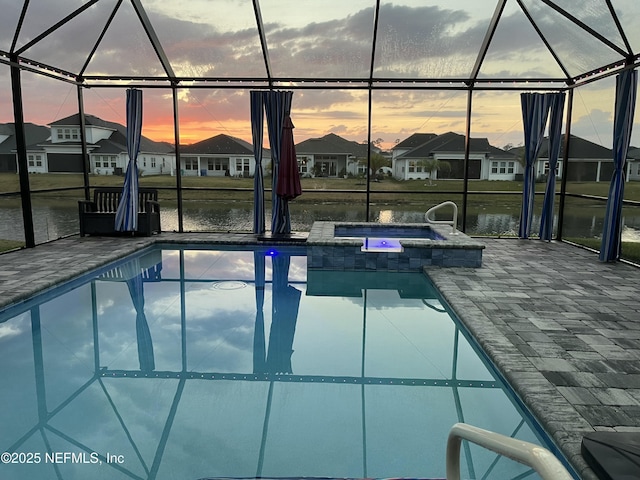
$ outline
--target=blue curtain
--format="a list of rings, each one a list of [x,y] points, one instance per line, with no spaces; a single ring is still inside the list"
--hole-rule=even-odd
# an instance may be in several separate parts
[[[562,137],[562,119],[564,108],[565,92],[548,94],[547,95],[550,101],[549,147],[548,150],[548,156],[549,170],[543,203],[540,227],[540,239],[550,241],[553,233],[554,206],[556,186],[556,172]]]
[[[284,234],[291,232],[290,218],[288,204],[288,200],[277,195],[277,183],[281,150],[283,128],[286,117],[290,115],[293,91],[270,91],[264,93],[264,102],[267,121],[269,140],[271,150],[272,164],[272,218],[271,233]]]
[[[129,290],[130,294],[136,314],[136,335],[138,350],[138,358],[141,371],[153,371],[155,368],[154,351],[152,339],[145,311],[145,304],[142,271],[139,261],[140,260],[136,258],[126,263],[122,266],[122,272]]]
[[[264,314],[265,280],[265,256],[263,251],[255,250],[254,255],[255,290],[256,314],[254,329],[253,348],[253,373],[265,373],[266,364],[266,350],[265,337]]]
[[[264,184],[262,163],[263,141],[263,91],[250,91],[251,115],[251,121],[253,145],[253,149],[255,161],[254,184],[254,211],[253,232],[260,234],[265,233]]]
[[[621,250],[622,215],[622,202],[624,193],[625,173],[626,160],[631,136],[637,89],[637,70],[627,70],[620,73],[616,78],[616,91],[613,138],[614,171],[611,180],[603,227],[601,248],[599,257],[600,261],[614,261],[619,259]]]
[[[520,219],[519,230],[519,237],[525,239],[529,237],[532,222],[535,191],[535,164],[542,142],[548,115],[549,107],[548,98],[545,94],[535,93],[522,93],[521,100],[524,127],[525,147],[525,165],[522,204]]]
[[[140,146],[142,126],[142,91],[138,89],[128,89],[126,95],[126,131],[127,149],[129,160],[126,171],[125,176],[122,195],[116,212],[115,221],[115,231],[128,231],[133,232],[137,230],[138,216],[138,177],[137,158]]]

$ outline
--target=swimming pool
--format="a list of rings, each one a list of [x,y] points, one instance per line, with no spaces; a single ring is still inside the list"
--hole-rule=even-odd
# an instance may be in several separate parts
[[[353,477],[443,477],[446,435],[452,424],[461,421],[543,445],[546,438],[520,409],[469,340],[430,282],[422,274],[402,272],[343,272],[307,270],[306,248],[205,248],[193,246],[154,247],[0,313],[0,343],[5,359],[0,370],[3,392],[0,414],[0,449],[18,454],[39,454],[40,463],[0,465],[3,478],[164,478],[318,476]],[[470,445],[461,459],[469,478],[513,478],[529,469]]]

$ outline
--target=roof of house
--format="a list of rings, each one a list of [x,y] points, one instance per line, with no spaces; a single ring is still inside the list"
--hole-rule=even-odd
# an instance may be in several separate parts
[[[50,137],[50,129],[47,127],[38,125],[31,123],[25,123],[25,141],[27,145],[27,149],[32,150],[36,149],[36,145],[45,141]],[[15,132],[13,123],[8,123],[4,124],[0,124],[0,134],[5,135],[9,135],[7,139],[0,144],[0,153],[13,153],[16,148],[16,140],[14,132]]]
[[[419,158],[422,159],[432,156],[436,153],[464,153],[465,149],[465,136],[452,132],[439,135],[416,147],[398,156],[399,159]],[[470,138],[469,149],[470,153],[483,153],[495,158],[514,158],[513,154],[491,145],[487,138]]]
[[[14,127],[13,124],[0,124],[0,135],[13,135],[14,131]]]
[[[636,147],[630,147],[628,151],[628,153],[627,157],[629,158],[636,159],[640,159],[640,148]]]
[[[88,114],[84,114],[86,126],[94,126],[106,128],[115,130],[117,125],[119,124],[103,120],[101,118]],[[50,123],[50,126],[63,126],[76,127],[80,126],[80,115],[77,113],[61,119],[60,119]]]
[[[85,124],[88,126],[95,126],[108,129],[113,131],[107,140],[101,140],[96,143],[97,148],[92,149],[92,154],[102,153],[117,154],[122,153],[127,151],[126,130],[126,126],[113,122],[106,121],[89,114],[85,114]],[[140,153],[150,153],[167,154],[175,151],[172,144],[165,142],[156,142],[142,135],[140,143]],[[70,116],[56,121],[50,124],[53,126],[80,126],[79,114],[75,114]],[[57,143],[54,145],[79,145],[81,142],[65,142],[63,143]],[[46,145],[51,145],[54,143],[49,141]]]
[[[253,156],[253,145],[239,138],[224,134],[220,134],[193,144],[181,146],[181,153],[186,154],[213,154],[236,155],[246,155]]]
[[[418,146],[422,145],[431,140],[437,137],[438,135],[434,133],[415,133],[410,136],[404,140],[395,145],[392,149],[412,149]]]
[[[569,150],[571,157],[585,159],[613,159],[613,151],[610,149],[577,136],[571,134]],[[549,138],[545,136],[538,155],[538,158],[548,158],[549,142]],[[561,142],[559,158],[562,158],[564,151],[564,142]]]
[[[342,154],[353,155],[357,157],[364,158],[367,156],[368,148],[366,144],[361,144],[354,141],[347,140],[333,133],[331,133],[319,138],[311,138],[301,142],[296,145],[296,154]]]

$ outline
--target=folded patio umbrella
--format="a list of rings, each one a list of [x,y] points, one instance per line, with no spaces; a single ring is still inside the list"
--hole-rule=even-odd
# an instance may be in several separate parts
[[[256,314],[254,329],[253,348],[253,373],[264,373],[266,369],[265,365],[266,361],[265,328],[264,330],[264,313],[263,309],[264,305],[265,287],[265,258],[263,252],[259,251],[254,251],[255,288]]]
[[[302,192],[294,142],[293,131],[294,126],[289,116],[286,116],[283,128],[281,148],[281,155],[278,176],[276,193],[280,196],[288,200],[293,199],[301,195]]]

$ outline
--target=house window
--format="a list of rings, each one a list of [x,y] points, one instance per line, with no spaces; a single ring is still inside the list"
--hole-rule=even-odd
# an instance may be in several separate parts
[[[71,135],[72,139],[77,140],[79,139],[79,130],[77,129],[72,129],[71,131]]]
[[[155,157],[151,157],[150,160],[150,164],[151,168],[156,168],[156,159]]]
[[[71,130],[69,129],[64,129],[64,139],[71,139]]]
[[[203,163],[206,162],[207,168],[210,171],[225,171],[229,169],[229,162],[228,158],[202,157],[201,160]]]
[[[414,161],[409,161],[408,173],[409,172],[415,172],[416,170],[416,162]]]
[[[309,173],[309,169],[310,157],[306,156],[297,156],[298,170],[301,176],[302,175]]]
[[[42,165],[42,159],[41,155],[37,155],[36,154],[35,159],[36,166],[41,167]]]
[[[35,166],[35,160],[33,155],[28,155],[28,166],[32,167]]]
[[[249,176],[249,171],[250,159],[246,158],[242,158],[244,159],[236,159],[236,174],[240,175],[241,173],[244,177]]]
[[[490,165],[491,170],[491,174],[514,174],[515,170],[515,162],[511,161],[492,161]]]
[[[59,139],[63,139],[64,137],[63,129],[57,129],[57,138]]]
[[[198,166],[198,163],[196,158],[189,158],[185,159],[185,169],[188,170],[197,170]]]
[[[547,175],[548,175],[549,171],[549,162],[544,162],[544,174]],[[557,162],[556,164],[555,172],[557,176],[558,174],[558,169],[559,165]]]
[[[147,165],[146,157],[143,157],[143,167],[146,167]]]
[[[109,168],[111,165],[111,169],[116,167],[116,157],[114,156],[108,156],[100,155],[102,156],[98,156],[94,157],[95,167],[98,168]]]

